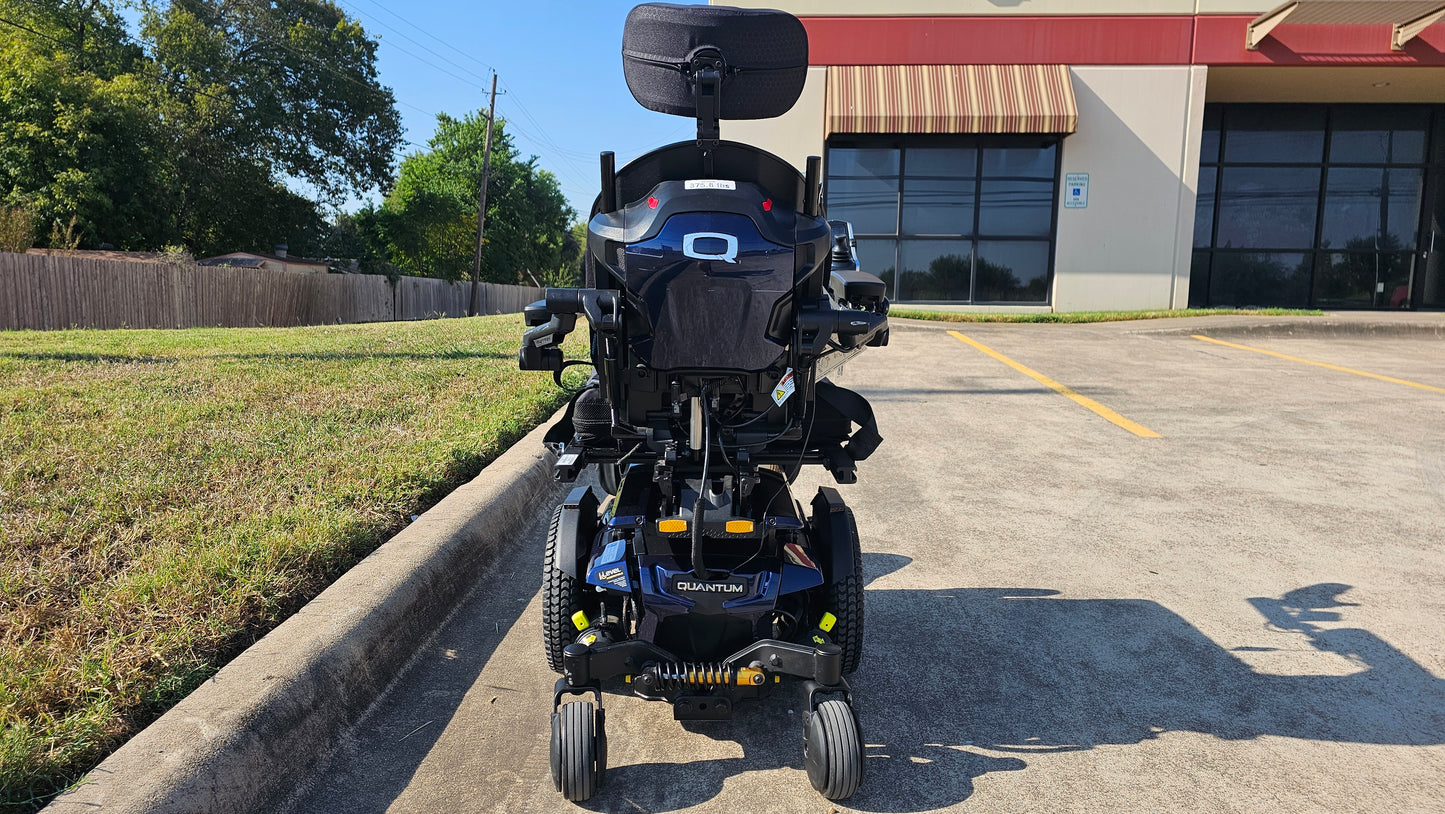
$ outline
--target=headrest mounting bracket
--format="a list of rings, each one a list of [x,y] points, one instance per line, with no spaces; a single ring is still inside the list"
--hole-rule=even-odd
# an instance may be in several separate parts
[[[703,155],[703,166],[705,174],[712,175],[712,154],[721,138],[719,121],[722,108],[722,87],[728,72],[726,62],[720,50],[712,46],[698,46],[688,56],[686,75],[694,93],[697,127],[697,145]]]

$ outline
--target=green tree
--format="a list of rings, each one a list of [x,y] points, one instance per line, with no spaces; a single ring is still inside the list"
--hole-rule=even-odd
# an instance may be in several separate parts
[[[35,216],[41,234],[74,216],[83,247],[105,242],[136,250],[181,243],[199,254],[270,247],[274,243],[317,247],[325,232],[316,203],[290,189],[287,182],[300,181],[328,201],[388,184],[401,131],[391,91],[380,84],[375,69],[376,43],[329,0],[180,0],[143,7],[140,41],[131,38],[115,9],[120,0],[0,0],[0,159],[0,204],[26,206]]]
[[[168,91],[190,105],[203,95],[226,104],[233,118],[217,117],[215,129],[237,153],[254,157],[278,175],[302,179],[333,200],[390,182],[394,154],[401,142],[401,129],[392,91],[379,83],[376,67],[376,42],[330,0],[173,0],[163,8],[149,6],[143,18],[142,35],[152,50],[158,77]]]
[[[378,224],[378,211],[374,204],[369,202],[354,214],[344,212],[336,214],[327,226],[320,253],[328,257],[358,260],[359,270],[365,273],[396,275],[397,268],[386,260],[386,249],[381,236]]]
[[[582,285],[584,277],[584,255],[587,237],[587,221],[575,222],[564,237],[560,250],[560,265],[554,272],[544,277],[539,277],[540,282],[549,287],[574,287]]]
[[[377,214],[378,227],[390,260],[405,273],[454,279],[469,277],[474,254],[478,199],[485,146],[486,117],[471,113],[460,119],[441,114],[428,151],[411,154],[402,161],[395,186]],[[532,278],[555,274],[563,265],[563,248],[569,236],[569,223],[576,213],[567,204],[552,173],[538,167],[536,157],[522,161],[506,131],[506,121],[499,117],[493,132],[482,278],[489,282],[530,283]]]
[[[153,108],[154,96],[145,76],[143,55],[109,5],[99,2],[0,0],[0,14],[9,24],[0,26],[0,203],[25,206],[34,216],[43,235],[74,217],[83,245],[106,241],[135,248],[165,242],[176,236],[167,223],[165,180],[165,142],[161,121]]]

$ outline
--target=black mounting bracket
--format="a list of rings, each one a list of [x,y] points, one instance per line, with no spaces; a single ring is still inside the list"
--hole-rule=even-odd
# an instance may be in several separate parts
[[[703,154],[704,170],[708,176],[712,173],[712,152],[720,140],[721,87],[728,71],[724,58],[717,48],[710,46],[700,46],[689,53],[687,75],[694,90],[697,125],[697,145]]]

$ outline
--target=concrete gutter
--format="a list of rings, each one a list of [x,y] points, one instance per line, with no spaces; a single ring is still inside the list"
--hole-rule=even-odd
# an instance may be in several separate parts
[[[331,750],[342,733],[360,718],[478,580],[498,549],[512,542],[542,506],[555,499],[559,490],[552,478],[553,455],[541,444],[549,420],[341,577],[335,583],[94,769],[80,786],[54,800],[44,811],[56,814],[98,810],[142,814],[263,811],[294,788]]]

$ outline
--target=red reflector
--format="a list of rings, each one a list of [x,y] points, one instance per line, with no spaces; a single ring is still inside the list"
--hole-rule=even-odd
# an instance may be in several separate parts
[[[654,197],[649,197],[647,203],[650,209],[655,209],[659,206],[659,201]]]
[[[765,199],[762,203],[762,207],[764,211],[771,211],[772,207],[772,201],[769,199]]]

